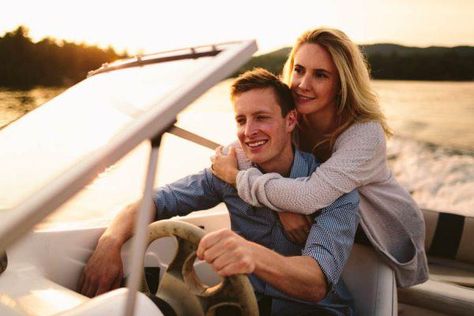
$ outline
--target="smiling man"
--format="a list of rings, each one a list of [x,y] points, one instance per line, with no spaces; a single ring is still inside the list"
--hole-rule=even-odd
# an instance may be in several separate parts
[[[268,208],[254,208],[240,199],[235,188],[215,177],[209,168],[158,189],[154,198],[157,220],[186,215],[193,211],[208,209],[224,201],[229,211],[232,230],[225,229],[209,233],[201,240],[197,252],[199,258],[211,264],[220,275],[248,274],[257,296],[261,315],[310,315],[317,314],[346,315],[352,313],[350,296],[340,278],[342,271],[351,249],[358,221],[358,194],[354,192],[344,195],[331,205],[314,214],[306,244],[302,245],[292,242],[287,236],[277,214]],[[276,172],[282,175],[295,178],[308,176],[318,167],[312,155],[295,150],[292,144],[292,133],[296,125],[296,114],[291,93],[288,87],[272,74],[262,69],[256,69],[239,76],[232,85],[231,92],[240,146],[249,160],[264,172]],[[122,275],[122,266],[120,250],[124,242],[131,237],[137,207],[133,205],[122,211],[115,219],[99,240],[97,247],[87,264],[80,282],[81,293],[91,296],[96,295],[119,286]],[[235,155],[235,148],[230,148],[230,155]]]

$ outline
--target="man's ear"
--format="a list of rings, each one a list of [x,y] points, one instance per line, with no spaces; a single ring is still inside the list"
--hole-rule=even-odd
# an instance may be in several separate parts
[[[296,126],[297,122],[297,114],[296,110],[292,110],[290,111],[289,111],[286,117],[286,121],[288,130],[291,132],[293,131]]]

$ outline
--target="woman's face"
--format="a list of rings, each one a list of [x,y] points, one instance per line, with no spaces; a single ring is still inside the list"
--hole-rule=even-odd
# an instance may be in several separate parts
[[[336,97],[339,90],[339,77],[337,69],[328,51],[318,44],[308,43],[304,43],[296,52],[294,56],[294,65],[292,70],[291,83],[291,87],[297,110],[301,114],[319,114],[334,114],[336,111]]]

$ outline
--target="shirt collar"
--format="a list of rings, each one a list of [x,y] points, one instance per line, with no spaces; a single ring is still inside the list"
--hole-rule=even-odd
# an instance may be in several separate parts
[[[293,178],[306,177],[308,176],[308,164],[307,160],[304,159],[303,154],[300,150],[296,149],[295,149],[294,153],[294,157],[292,165],[290,172],[289,178]],[[252,166],[258,169],[263,173],[265,173],[259,166],[252,162]]]
[[[303,157],[302,152],[296,149],[295,149],[293,162],[289,177],[292,178],[304,177],[308,176],[307,173],[307,169],[308,169],[306,160]]]

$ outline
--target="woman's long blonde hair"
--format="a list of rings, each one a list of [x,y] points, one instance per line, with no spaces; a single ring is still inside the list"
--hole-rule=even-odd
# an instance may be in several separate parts
[[[346,34],[339,30],[328,28],[317,28],[305,32],[298,38],[290,53],[283,70],[283,81],[289,85],[291,84],[291,79],[294,66],[294,58],[295,54],[302,45],[307,43],[318,44],[325,48],[330,54],[334,62],[339,74],[340,91],[337,102],[337,113],[339,120],[337,129],[326,136],[324,141],[316,145],[315,147],[323,143],[329,142],[329,147],[331,151],[338,136],[353,124],[359,122],[378,121],[381,125],[386,135],[391,136],[392,132],[387,123],[385,117],[380,108],[377,97],[371,88],[369,70],[368,65],[358,46],[349,39]]]

